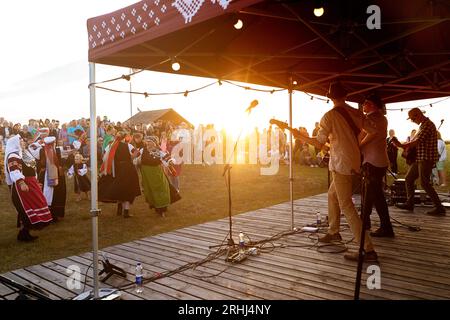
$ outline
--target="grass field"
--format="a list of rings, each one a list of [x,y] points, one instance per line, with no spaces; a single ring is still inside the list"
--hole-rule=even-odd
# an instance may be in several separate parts
[[[181,180],[181,200],[170,207],[165,219],[149,209],[142,196],[136,199],[131,211],[134,216],[129,219],[116,216],[116,206],[111,204],[100,204],[101,212],[99,219],[99,248],[117,244],[224,217],[228,216],[228,201],[225,181],[222,176],[223,166],[219,165],[214,166],[186,165],[183,169]],[[4,272],[22,267],[81,253],[91,250],[91,233],[90,202],[86,200],[76,203],[73,191],[73,181],[68,179],[68,199],[66,209],[66,218],[40,231],[32,232],[40,238],[32,243],[22,243],[17,241],[16,212],[10,200],[6,185],[0,185],[0,204],[2,208],[0,223],[0,272]],[[283,165],[276,176],[261,176],[257,165],[234,165],[232,171],[232,206],[233,214],[249,211],[289,200],[288,166]],[[295,165],[294,197],[299,198],[325,192],[327,188],[327,169],[302,167]]]

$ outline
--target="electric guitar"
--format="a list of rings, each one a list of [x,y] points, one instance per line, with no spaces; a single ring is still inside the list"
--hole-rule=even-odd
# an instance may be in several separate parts
[[[327,144],[322,144],[314,138],[312,138],[300,132],[298,129],[292,128],[285,122],[278,120],[274,119],[270,119],[270,124],[275,125],[281,129],[283,130],[286,129],[290,131],[293,134],[294,138],[295,138],[305,143],[307,143],[319,149],[321,149],[325,151],[329,151],[329,145]]]

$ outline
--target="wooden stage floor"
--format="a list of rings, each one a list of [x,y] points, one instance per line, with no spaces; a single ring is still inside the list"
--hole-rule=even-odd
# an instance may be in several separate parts
[[[123,292],[122,299],[149,299],[154,300],[191,299],[291,300],[300,299],[353,299],[356,263],[344,260],[343,253],[332,253],[326,252],[340,247],[324,247],[317,249],[316,240],[318,234],[296,233],[266,244],[264,251],[237,264],[224,261],[224,256],[197,267],[146,284],[143,294],[138,295],[131,289]],[[450,215],[443,217],[432,217],[424,214],[429,208],[417,207],[414,213],[409,213],[390,207],[391,216],[403,223],[421,226],[421,232],[412,232],[394,222],[396,235],[395,239],[374,239],[379,258],[381,289],[368,289],[366,285],[368,263],[364,265],[361,295],[361,299],[450,299]],[[222,243],[228,232],[228,218],[226,218],[102,249],[112,263],[127,270],[128,280],[133,281],[136,261],[142,262],[147,277],[175,269],[188,263],[199,261],[215,250],[207,247]],[[69,289],[66,284],[68,279],[67,266],[76,265],[81,269],[81,282],[91,262],[91,253],[86,253],[12,271],[3,275],[22,284],[31,284],[50,293],[51,299],[71,299],[84,289]],[[235,242],[241,230],[254,241],[261,240],[290,229],[291,222],[290,203],[285,203],[233,216],[233,230]],[[327,210],[326,194],[295,200],[295,226],[299,228],[315,221],[317,209],[325,218]],[[0,295],[7,299],[13,299],[18,295],[9,288],[0,284]],[[130,282],[114,276],[106,282],[115,287]],[[343,218],[342,235],[345,242],[352,238]],[[92,268],[89,267],[86,288],[92,288]],[[373,230],[378,224],[378,216],[373,213]],[[348,243],[347,248],[356,249],[356,243]]]

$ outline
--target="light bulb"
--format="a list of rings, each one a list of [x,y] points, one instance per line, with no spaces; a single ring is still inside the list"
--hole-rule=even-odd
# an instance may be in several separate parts
[[[243,21],[240,19],[239,18],[235,24],[234,23],[234,28],[238,30],[240,30],[243,26]]]
[[[322,7],[318,8],[315,8],[314,11],[314,15],[317,17],[321,17],[324,13],[324,8]]]
[[[181,67],[179,63],[175,61],[174,61],[171,66],[173,71],[179,71]]]

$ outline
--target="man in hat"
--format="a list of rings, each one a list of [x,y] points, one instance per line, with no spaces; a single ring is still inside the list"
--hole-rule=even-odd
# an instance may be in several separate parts
[[[334,102],[334,107],[324,115],[320,121],[320,127],[318,134],[315,138],[320,145],[324,145],[329,139],[330,143],[330,152],[329,169],[332,175],[333,179],[328,191],[328,206],[329,228],[327,234],[319,239],[320,242],[326,243],[343,240],[339,234],[340,224],[340,214],[343,212],[357,243],[360,243],[362,231],[362,222],[358,214],[352,199],[353,188],[352,183],[352,175],[359,173],[361,159],[359,145],[359,135],[364,122],[364,114],[345,103],[347,92],[343,86],[338,82],[331,84],[327,96]],[[364,258],[365,261],[377,261],[377,256],[369,235],[366,231],[364,248],[365,253]],[[357,252],[345,254],[344,258],[351,260],[358,260],[359,254]]]
[[[394,237],[394,233],[390,219],[389,212],[384,193],[383,186],[383,182],[389,162],[386,137],[388,122],[384,114],[384,104],[377,94],[371,94],[365,98],[363,105],[363,110],[366,115],[363,128],[364,135],[360,144],[360,148],[363,156],[363,164],[362,169],[364,177],[363,215],[367,220],[367,225],[370,230],[370,215],[374,205],[380,218],[380,227],[376,231],[371,233],[371,236],[378,237]]]
[[[405,203],[396,205],[398,208],[413,211],[414,207],[414,195],[415,191],[414,184],[416,179],[420,178],[421,185],[433,202],[436,207],[426,214],[437,216],[443,216],[447,213],[430,181],[430,176],[433,168],[436,162],[439,158],[437,147],[437,131],[433,122],[418,108],[413,108],[408,113],[408,119],[420,126],[418,131],[412,140],[403,144],[397,141],[397,146],[408,150],[416,147],[417,153],[416,159],[409,168],[405,178],[406,183],[407,199]]]

